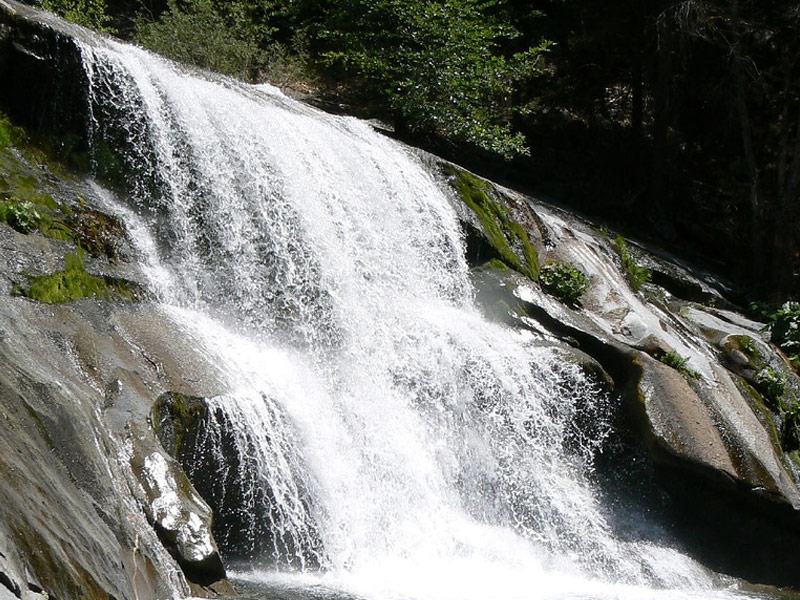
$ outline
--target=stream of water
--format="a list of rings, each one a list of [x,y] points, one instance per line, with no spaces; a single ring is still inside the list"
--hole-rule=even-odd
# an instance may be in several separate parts
[[[613,533],[589,477],[594,453],[609,431],[604,422],[609,400],[576,366],[559,359],[555,353],[484,319],[475,308],[461,231],[445,185],[412,151],[382,136],[357,119],[331,116],[290,100],[269,86],[251,86],[188,72],[136,48],[109,41],[81,45],[92,100],[91,135],[96,158],[112,147],[132,177],[127,219],[162,307],[204,353],[226,392],[209,400],[214,418],[207,431],[209,453],[228,435],[236,449],[236,495],[231,500],[242,529],[218,540],[228,555],[237,555],[234,574],[250,598],[470,600],[739,597],[734,587],[677,551],[651,543],[620,540]],[[590,415],[596,424],[590,434],[574,425],[576,414]],[[219,475],[188,470],[194,479]]]

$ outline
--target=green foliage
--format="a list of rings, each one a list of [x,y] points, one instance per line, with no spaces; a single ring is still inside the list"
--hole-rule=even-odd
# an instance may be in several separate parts
[[[38,228],[41,216],[33,203],[28,201],[21,201],[16,198],[13,198],[7,201],[0,201],[0,219],[17,231],[26,234],[30,233]]]
[[[111,19],[107,11],[106,0],[42,0],[42,7],[46,10],[52,11],[68,20],[85,27],[93,29],[100,32],[111,32],[112,30],[109,25]]]
[[[285,75],[289,70],[297,74],[303,70],[287,53],[284,46],[273,43],[271,38],[274,28],[269,25],[270,20],[283,13],[282,3],[274,0],[264,0],[247,2],[243,0],[222,1],[216,0],[168,0],[168,10],[153,22],[140,17],[137,23],[136,42],[149,49],[179,61],[247,80],[259,79],[262,71],[279,70]]]
[[[783,446],[785,451],[791,452],[800,448],[800,402],[796,402],[783,413]]]
[[[614,241],[613,245],[619,256],[623,267],[627,273],[628,279],[633,289],[638,292],[644,284],[650,281],[652,277],[652,273],[649,269],[638,266],[625,240],[621,236],[617,236]]]
[[[588,290],[588,282],[585,274],[572,265],[567,263],[548,263],[542,267],[540,274],[540,281],[545,289],[551,294],[563,302],[570,305],[575,305],[578,301]]]
[[[514,82],[527,77],[538,69],[538,56],[549,47],[545,42],[509,57],[501,51],[501,44],[517,36],[517,32],[499,17],[501,3],[495,0],[330,0],[324,3],[318,34],[324,48],[322,59],[325,66],[341,69],[342,73],[358,82],[364,94],[373,98],[395,121],[398,128],[420,135],[435,135],[470,144],[506,156],[528,153],[522,134],[513,132],[509,124],[513,103]]]
[[[464,170],[451,166],[445,170],[452,178],[451,183],[464,203],[471,209],[480,222],[491,245],[505,263],[535,281],[539,275],[538,254],[522,225],[512,218],[505,207],[492,198],[493,190],[490,184]]]
[[[790,301],[783,304],[779,309],[768,315],[768,322],[767,327],[771,332],[771,341],[779,346],[787,355],[794,368],[800,370],[800,302]]]
[[[0,149],[3,149],[13,147],[25,142],[28,139],[23,130],[13,125],[5,114],[0,111]]]
[[[73,241],[71,233],[56,209],[56,204],[50,196],[39,194],[30,196],[33,200],[22,200],[14,195],[6,199],[0,199],[0,222],[4,222],[20,233],[29,234],[38,231],[44,236],[64,241]]]
[[[748,336],[741,335],[736,337],[740,347],[745,354],[752,359],[759,360],[761,359],[761,354],[754,340]]]
[[[683,357],[675,351],[671,350],[658,357],[661,362],[675,369],[685,376],[691,379],[700,379],[700,374],[688,367],[688,357]]]
[[[785,376],[780,372],[770,367],[766,367],[759,372],[756,377],[756,387],[766,400],[770,401],[772,404],[777,405],[780,398],[784,395],[786,388],[786,383]]]
[[[761,301],[755,301],[748,304],[747,308],[747,312],[751,318],[764,322],[769,322],[773,313],[775,312],[775,306],[776,305]]]
[[[260,56],[260,49],[254,41],[233,31],[215,7],[211,0],[194,0],[181,4],[174,0],[170,0],[168,10],[155,22],[140,21],[137,28],[136,41],[144,47],[178,61],[245,79],[249,78]]]
[[[82,252],[80,252],[67,254],[65,258],[65,269],[60,272],[33,278],[30,282],[28,288],[22,291],[23,296],[48,304],[59,304],[90,297],[109,300],[115,296],[133,300],[133,290],[124,283],[110,283],[102,278],[93,276],[86,273]]]

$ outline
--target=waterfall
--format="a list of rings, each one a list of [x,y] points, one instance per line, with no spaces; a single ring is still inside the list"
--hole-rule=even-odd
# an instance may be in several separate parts
[[[463,237],[445,185],[412,151],[378,134],[358,119],[328,115],[290,100],[270,86],[250,86],[205,74],[190,73],[134,47],[106,40],[80,44],[90,89],[90,135],[96,163],[111,151],[128,173],[129,205],[120,208],[146,260],[145,270],[165,314],[184,327],[188,339],[203,351],[226,391],[210,400],[204,448],[189,476],[213,479],[219,496],[234,495],[240,530],[219,542],[248,561],[243,579],[294,577],[298,581],[325,581],[345,593],[388,598],[610,598],[675,597],[717,597],[712,576],[676,550],[615,538],[590,479],[593,455],[609,430],[604,420],[610,401],[577,366],[563,361],[550,349],[485,320],[474,307]],[[577,414],[589,414],[596,424],[591,435],[574,426]],[[204,465],[224,463],[232,454],[238,458],[218,473],[204,472]]]

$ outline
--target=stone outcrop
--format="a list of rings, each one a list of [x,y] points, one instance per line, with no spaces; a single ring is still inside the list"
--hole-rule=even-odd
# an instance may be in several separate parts
[[[194,490],[178,464],[163,450],[148,420],[153,401],[167,389],[207,392],[212,384],[208,372],[176,326],[149,301],[134,249],[114,209],[112,195],[68,173],[68,168],[45,152],[22,142],[15,147],[0,148],[0,203],[30,212],[29,226],[0,221],[0,456],[0,597],[158,599],[192,594],[214,596],[225,591],[225,571],[211,533],[211,511]],[[64,272],[71,257],[80,257],[80,272],[75,280],[59,279],[46,299],[29,299],[32,282]],[[137,294],[106,293],[122,283]],[[83,287],[81,277],[95,283]],[[1,37],[10,30],[7,21]]]
[[[181,468],[182,448],[207,409],[201,399],[219,395],[213,369],[194,349],[176,320],[148,298],[135,250],[116,217],[113,196],[73,175],[87,165],[85,81],[73,35],[89,35],[62,22],[50,21],[11,0],[0,0],[0,107],[18,122],[52,137],[54,148],[26,154],[26,148],[0,148],[0,198],[37,211],[0,224],[0,478],[0,598],[164,598],[176,595],[224,593],[224,568],[212,534],[212,514]],[[800,383],[795,372],[755,323],[735,311],[721,282],[631,244],[624,258],[616,238],[565,212],[493,185],[449,165],[440,165],[441,178],[453,184],[453,204],[461,219],[479,302],[490,317],[528,331],[616,388],[615,439],[598,463],[598,484],[617,507],[616,527],[630,527],[630,514],[648,514],[702,562],[718,570],[755,581],[800,587],[800,572],[792,559],[800,541],[800,449],[788,445],[783,407],[800,401]],[[565,305],[538,283],[541,265],[566,262],[585,273],[589,288],[577,305]],[[39,296],[31,292],[32,280],[59,274],[70,294]],[[769,397],[761,382],[766,368],[782,373],[786,383],[779,399]],[[650,284],[631,268],[631,260],[650,270]],[[104,293],[100,283],[136,293]],[[71,262],[74,285],[65,283]]]
[[[502,188],[494,187],[496,202],[508,201],[507,212],[518,215],[521,202],[535,215],[536,227],[528,230],[542,263],[555,262],[572,264],[586,274],[590,286],[577,307],[566,305],[551,295],[533,278],[523,276],[497,253],[490,262],[474,261],[473,275],[479,301],[487,315],[547,340],[575,346],[598,361],[613,378],[618,394],[617,447],[626,449],[604,459],[606,491],[616,504],[659,516],[661,522],[670,524],[671,535],[699,559],[715,569],[755,581],[800,587],[800,575],[792,556],[800,541],[800,472],[796,448],[782,445],[782,407],[797,403],[798,376],[776,346],[769,343],[763,326],[737,313],[725,298],[726,287],[709,276],[694,274],[674,260],[662,258],[634,245],[636,262],[649,269],[651,282],[636,291],[620,259],[618,245],[613,236],[570,214]],[[759,374],[768,367],[781,376],[786,388],[779,403],[759,392]],[[468,216],[462,218],[467,234],[476,235],[475,221]],[[481,244],[491,246],[491,236],[484,236]],[[461,193],[453,194],[453,203],[461,201]]]

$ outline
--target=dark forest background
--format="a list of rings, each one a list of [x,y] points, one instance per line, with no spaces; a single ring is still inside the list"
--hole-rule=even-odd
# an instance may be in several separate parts
[[[43,0],[34,2],[82,24],[120,36],[178,60],[251,81],[269,81],[326,109],[382,119],[393,126],[396,136],[462,162],[482,174],[527,191],[551,196],[635,237],[652,240],[731,279],[742,299],[779,301],[800,295],[800,4],[795,0],[260,0]]]

